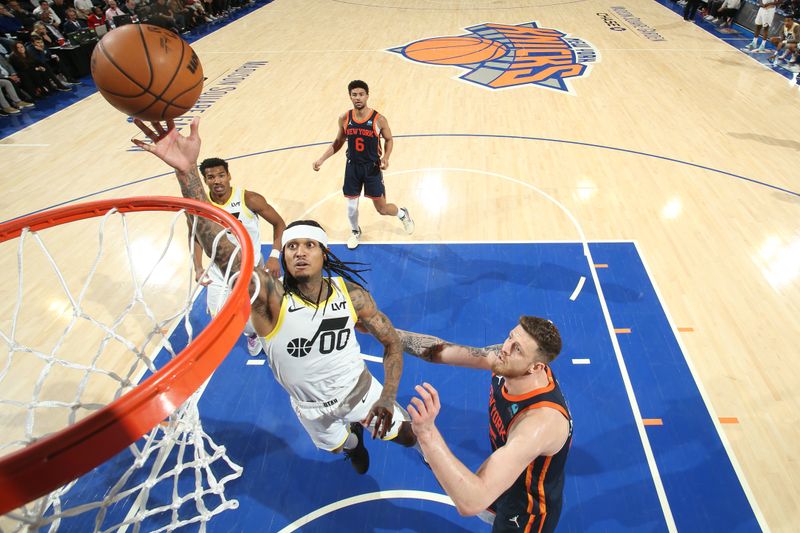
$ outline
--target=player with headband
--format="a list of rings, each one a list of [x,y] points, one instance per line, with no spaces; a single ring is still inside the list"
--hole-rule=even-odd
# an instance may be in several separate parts
[[[335,453],[344,452],[358,473],[365,474],[370,464],[363,438],[363,427],[370,427],[374,436],[406,446],[417,444],[406,413],[395,401],[403,365],[401,340],[390,321],[377,307],[372,297],[362,284],[361,270],[339,260],[327,247],[328,236],[316,221],[304,220],[290,223],[283,232],[281,261],[285,274],[282,282],[256,269],[261,283],[260,291],[252,305],[251,321],[262,342],[275,377],[289,394],[295,413],[317,447]],[[150,144],[135,140],[135,144],[152,153],[174,168],[184,196],[208,202],[197,168],[197,158],[200,150],[199,119],[194,119],[188,136],[179,135],[170,120],[166,129],[155,123],[150,128],[137,119],[135,123],[154,143]],[[371,374],[363,361],[354,330],[357,322],[383,344],[385,385],[381,385]],[[210,220],[199,218],[197,230],[199,241],[209,253],[214,239],[221,228]],[[222,238],[214,261],[226,266],[234,246]],[[238,256],[231,258],[236,271]]]

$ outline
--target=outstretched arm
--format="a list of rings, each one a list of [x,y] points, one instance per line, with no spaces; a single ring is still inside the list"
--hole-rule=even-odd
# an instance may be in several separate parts
[[[197,164],[201,143],[199,135],[199,118],[195,118],[190,125],[190,134],[186,136],[179,135],[172,120],[168,121],[166,131],[159,122],[151,123],[152,129],[136,118],[134,122],[147,137],[151,139],[152,145],[137,139],[131,141],[144,150],[155,155],[174,169],[183,196],[189,198],[208,203],[201,179],[198,172]],[[214,238],[223,229],[220,225],[203,217],[197,217],[197,237],[207,254],[211,256]],[[214,260],[221,270],[225,271],[235,248],[227,239],[220,239]],[[238,254],[233,258],[232,273],[240,269],[240,259]]]
[[[334,140],[327,148],[323,155],[313,163],[313,169],[318,172],[323,162],[340,150],[346,139],[344,128],[345,115],[341,115],[338,120],[338,129],[337,134]]]
[[[273,234],[272,251],[269,258],[266,261],[266,268],[270,275],[274,277],[280,277],[280,263],[278,257],[274,252],[280,252],[281,248],[281,238],[286,225],[285,221],[280,215],[266,200],[262,195],[251,191],[247,191],[245,197],[245,201],[249,209],[271,224],[273,229]]]
[[[384,437],[392,426],[392,414],[399,384],[402,374],[403,363],[401,342],[396,331],[388,317],[378,309],[371,295],[362,287],[354,283],[346,282],[347,288],[360,324],[384,346],[384,379],[383,390],[380,398],[372,408],[365,422],[368,426],[373,418],[377,418],[372,437]]]
[[[201,142],[199,135],[199,118],[195,118],[191,123],[189,136],[183,136],[178,133],[172,120],[167,121],[167,129],[157,122],[151,123],[152,129],[136,118],[134,122],[145,135],[152,140],[152,145],[137,139],[132,139],[133,143],[156,156],[174,169],[183,196],[208,203],[209,199],[205,193],[197,165]],[[261,284],[261,290],[259,296],[253,304],[253,311],[265,320],[260,321],[261,327],[254,321],[254,325],[259,335],[266,335],[271,331],[275,300],[267,297],[276,295],[280,290],[273,278],[257,270]],[[202,245],[206,253],[210,256],[216,235],[223,230],[220,225],[204,217],[197,217],[196,237]],[[233,264],[231,272],[239,272],[241,261],[239,252],[234,256],[235,247],[226,237],[218,241],[216,256],[213,259],[223,272],[227,267],[230,260]]]
[[[414,356],[429,362],[448,365],[491,370],[501,346],[500,344],[480,348],[465,346],[451,343],[434,336],[411,332],[397,329],[404,351]]]
[[[535,458],[541,455],[553,455],[563,447],[569,434],[569,421],[555,409],[547,408],[532,409],[520,415],[520,419],[511,426],[506,443],[490,455],[474,474],[450,450],[434,423],[440,408],[438,392],[428,383],[415,387],[419,397],[413,397],[408,409],[412,419],[412,427],[428,463],[437,479],[462,515],[475,515],[484,510],[512,485],[514,481]]]

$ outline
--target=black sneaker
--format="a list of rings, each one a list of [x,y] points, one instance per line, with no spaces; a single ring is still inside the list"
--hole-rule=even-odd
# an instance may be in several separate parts
[[[344,452],[346,460],[350,460],[352,466],[358,474],[362,475],[366,473],[369,467],[369,454],[364,444],[363,433],[363,426],[359,423],[351,423],[350,428],[351,432],[355,434],[358,439],[358,443],[356,447],[350,450],[345,449]]]

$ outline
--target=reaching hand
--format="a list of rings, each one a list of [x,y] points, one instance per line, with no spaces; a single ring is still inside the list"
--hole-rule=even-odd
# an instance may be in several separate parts
[[[166,129],[158,122],[151,122],[152,129],[136,118],[134,122],[145,135],[151,140],[153,144],[149,144],[137,139],[130,139],[133,143],[144,150],[154,154],[177,171],[182,172],[189,172],[196,165],[200,150],[201,142],[199,135],[199,118],[194,118],[191,123],[189,136],[183,136],[178,133],[173,120],[168,120]]]
[[[195,271],[195,280],[202,286],[208,286],[212,281],[206,274],[205,276],[202,269]]]
[[[434,428],[435,419],[440,410],[440,403],[438,393],[434,387],[426,382],[421,385],[417,385],[415,388],[420,398],[415,397],[411,399],[411,404],[406,407],[411,417],[412,427],[414,434],[420,437],[427,436]]]
[[[365,426],[369,426],[374,419],[375,423],[372,434],[373,438],[384,438],[389,431],[393,426],[392,422],[394,407],[394,402],[388,399],[381,397],[375,403],[372,407],[367,417],[363,422]]]

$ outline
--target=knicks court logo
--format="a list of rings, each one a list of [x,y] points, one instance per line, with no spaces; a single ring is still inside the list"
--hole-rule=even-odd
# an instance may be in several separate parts
[[[492,89],[500,89],[530,85],[566,92],[573,93],[570,80],[588,75],[592,64],[598,61],[598,52],[587,42],[554,29],[537,27],[535,21],[526,24],[514,25],[487,23],[465,28],[471,33],[457,36],[432,37],[388,50],[416,62],[442,66],[456,66],[468,70],[460,79]]]

